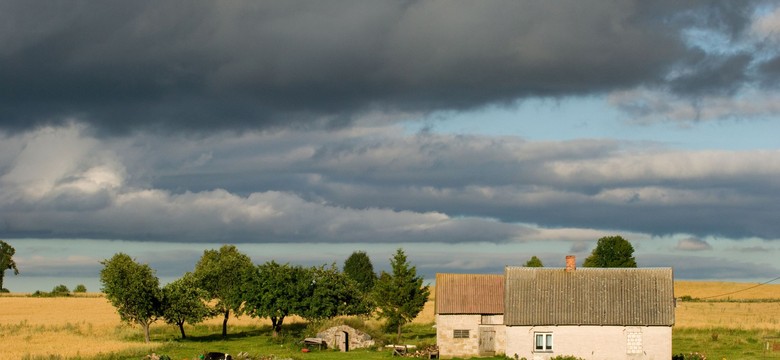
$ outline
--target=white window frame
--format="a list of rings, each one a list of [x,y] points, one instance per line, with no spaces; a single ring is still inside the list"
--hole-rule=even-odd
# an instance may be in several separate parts
[[[554,345],[553,336],[553,332],[534,332],[533,345],[534,352],[554,352],[553,343]]]

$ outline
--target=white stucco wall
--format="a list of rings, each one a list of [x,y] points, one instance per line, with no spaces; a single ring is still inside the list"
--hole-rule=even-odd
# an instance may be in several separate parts
[[[444,359],[455,357],[475,357],[479,356],[479,342],[480,328],[492,328],[495,332],[495,354],[504,354],[506,345],[505,328],[502,315],[495,315],[491,317],[492,324],[482,324],[482,315],[440,315],[436,314],[437,341],[440,357]],[[469,330],[469,338],[465,339],[461,338],[455,339],[452,334],[455,329],[462,330]]]
[[[505,327],[506,344],[506,354],[511,357],[524,358],[531,360],[546,360],[553,356],[564,355],[572,355],[589,360],[665,360],[671,359],[672,351],[672,328],[667,326],[640,327],[610,326],[509,326]],[[534,335],[538,332],[551,332],[553,336],[553,352],[534,352]]]

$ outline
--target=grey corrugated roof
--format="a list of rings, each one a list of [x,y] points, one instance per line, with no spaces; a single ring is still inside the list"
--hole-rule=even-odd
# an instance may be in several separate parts
[[[436,273],[436,314],[502,314],[504,301],[504,276],[487,274],[454,274]]]
[[[670,326],[674,324],[674,305],[673,274],[671,268],[582,268],[569,272],[561,268],[542,268],[506,267],[505,306],[504,320],[506,325],[633,325],[637,326],[652,325],[661,325]]]

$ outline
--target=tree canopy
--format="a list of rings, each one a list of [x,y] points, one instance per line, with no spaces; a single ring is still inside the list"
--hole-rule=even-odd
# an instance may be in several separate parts
[[[403,250],[400,247],[390,261],[392,273],[382,272],[374,287],[374,299],[379,310],[379,316],[386,319],[389,327],[395,327],[397,332],[396,342],[400,342],[402,326],[415,318],[423,308],[429,297],[429,290],[427,286],[423,286],[423,278],[416,275],[416,267],[410,265]]]
[[[362,292],[367,293],[372,290],[376,279],[376,275],[372,264],[367,254],[363,251],[355,251],[347,258],[344,264],[343,271],[347,276],[356,282],[358,287]]]
[[[590,256],[586,258],[583,264],[584,267],[598,267],[602,268],[625,267],[634,268],[638,266],[633,255],[634,249],[630,242],[619,236],[607,236],[599,239],[596,247],[592,252]]]
[[[311,279],[311,284],[308,294],[305,298],[300,316],[313,321],[331,318],[344,315],[359,315],[368,314],[370,310],[363,293],[358,289],[358,285],[344,273],[340,272],[335,265],[328,267],[323,266],[311,268],[309,272]]]
[[[163,298],[162,315],[166,323],[176,325],[179,327],[182,338],[186,338],[186,334],[184,328],[184,323],[195,324],[199,323],[209,317],[214,315],[214,310],[207,306],[204,300],[208,297],[207,292],[197,287],[197,283],[192,273],[186,273],[183,277],[172,282],[164,286],[162,290]]]
[[[141,325],[144,331],[145,341],[150,342],[150,325],[161,315],[161,306],[162,294],[159,284],[159,279],[155,276],[154,271],[148,265],[135,262],[131,257],[123,253],[117,253],[111,259],[100,262],[105,266],[100,273],[100,279],[103,286],[102,290],[108,299],[117,310],[122,320],[129,323]]]
[[[14,275],[18,275],[19,273],[16,263],[13,259],[13,255],[15,254],[15,250],[12,246],[1,240],[0,241],[0,289],[4,289],[3,284],[5,270],[14,270]]]
[[[241,295],[242,280],[246,277],[247,272],[251,271],[254,266],[249,257],[242,253],[233,245],[224,245],[218,250],[206,250],[197,264],[193,273],[197,281],[198,287],[206,291],[210,299],[216,300],[215,309],[224,315],[223,321],[222,336],[227,336],[227,324],[231,310],[238,314],[241,313],[242,300]]]
[[[308,296],[311,278],[306,269],[300,266],[292,266],[288,264],[281,264],[271,261],[255,267],[253,271],[246,276],[243,282],[242,294],[246,313],[253,317],[269,317],[272,323],[273,337],[278,336],[285,318],[290,315],[297,314],[301,311],[306,296]]]
[[[525,263],[524,267],[543,267],[543,263],[542,262],[538,257],[534,255]]]

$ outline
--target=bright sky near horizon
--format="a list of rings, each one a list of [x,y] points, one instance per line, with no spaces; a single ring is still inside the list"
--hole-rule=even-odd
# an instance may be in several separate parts
[[[12,0],[0,2],[0,143],[0,238],[15,247],[20,276],[6,273],[4,287],[14,291],[51,290],[57,283],[97,290],[100,261],[122,251],[152,266],[165,282],[192,270],[202,251],[232,242],[258,263],[271,260],[312,265],[342,263],[353,250],[366,250],[378,270],[386,269],[395,248],[402,247],[427,280],[437,272],[498,273],[535,255],[547,266],[563,266],[567,253],[584,260],[601,236],[619,234],[633,243],[639,266],[672,266],[677,278],[759,282],[780,276],[775,260],[780,251],[780,1],[698,2],[621,0],[617,1],[522,1],[318,2],[296,1],[81,2],[77,4],[49,4]]]

